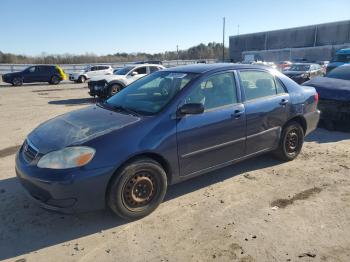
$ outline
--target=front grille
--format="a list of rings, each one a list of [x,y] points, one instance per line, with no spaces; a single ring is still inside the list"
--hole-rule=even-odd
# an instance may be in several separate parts
[[[100,80],[98,81],[90,81],[88,82],[88,86],[91,90],[92,89],[96,86],[103,87],[107,84],[107,81],[105,80]]]
[[[39,152],[38,151],[30,142],[30,141],[26,139],[23,145],[22,150],[24,158],[28,163],[32,162],[37,156]]]

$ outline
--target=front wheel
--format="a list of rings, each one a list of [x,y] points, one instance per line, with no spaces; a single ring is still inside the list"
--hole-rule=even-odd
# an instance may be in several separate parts
[[[12,85],[15,86],[21,86],[23,83],[23,79],[19,77],[15,77],[12,82]]]
[[[301,151],[304,140],[304,132],[302,126],[298,123],[293,121],[289,123],[283,128],[282,132],[278,149],[274,152],[275,156],[284,161],[289,161],[293,160],[298,156]]]
[[[87,79],[86,78],[85,76],[79,76],[78,81],[76,82],[81,83],[85,83]]]
[[[123,87],[119,84],[114,84],[109,88],[108,93],[108,97],[110,97],[114,95],[120,91],[121,91]]]
[[[149,158],[143,158],[132,162],[124,167],[115,176],[110,183],[107,195],[107,204],[112,211],[119,216],[127,220],[132,220],[139,219],[149,214],[155,210],[163,200],[167,189],[167,177],[165,171],[159,163]]]

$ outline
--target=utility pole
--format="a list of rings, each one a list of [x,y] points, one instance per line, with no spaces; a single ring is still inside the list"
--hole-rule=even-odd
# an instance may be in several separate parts
[[[240,25],[238,23],[237,28],[237,35],[241,34],[240,33]]]
[[[179,52],[178,45],[176,46],[177,48],[177,66],[179,62]]]
[[[223,17],[223,44],[222,57],[223,63],[225,60],[225,17]]]

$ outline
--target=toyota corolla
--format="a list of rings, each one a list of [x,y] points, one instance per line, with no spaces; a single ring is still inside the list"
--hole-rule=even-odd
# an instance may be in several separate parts
[[[209,65],[202,64],[167,69],[157,72],[138,80],[104,102],[59,116],[40,125],[29,134],[16,156],[16,172],[19,180],[30,196],[43,206],[50,209],[65,212],[74,212],[101,209],[107,207],[120,216],[126,219],[135,219],[143,217],[154,211],[164,198],[168,186],[263,153],[272,152],[282,160],[289,161],[297,157],[302,148],[304,137],[316,128],[319,118],[317,107],[318,95],[313,87],[301,86],[274,69],[255,65],[213,64]]]

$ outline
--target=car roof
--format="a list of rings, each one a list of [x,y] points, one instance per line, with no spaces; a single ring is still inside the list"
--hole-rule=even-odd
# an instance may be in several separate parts
[[[214,63],[212,64],[194,64],[168,68],[164,70],[167,71],[177,72],[196,73],[204,73],[217,70],[225,70],[246,69],[267,69],[271,68],[263,65],[239,64],[227,63]]]

